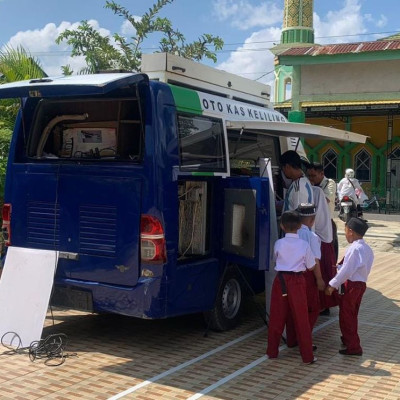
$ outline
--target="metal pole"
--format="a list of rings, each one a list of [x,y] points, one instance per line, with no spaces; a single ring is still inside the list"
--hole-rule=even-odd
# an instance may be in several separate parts
[[[391,206],[391,179],[392,151],[392,147],[393,125],[393,115],[388,115],[387,139],[387,158],[386,181],[386,203],[385,214],[387,211],[387,206]]]

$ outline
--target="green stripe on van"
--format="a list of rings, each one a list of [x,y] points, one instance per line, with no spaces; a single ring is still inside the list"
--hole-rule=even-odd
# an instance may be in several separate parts
[[[191,172],[192,176],[214,176],[214,173],[212,172],[192,172],[192,174]]]
[[[174,99],[177,110],[183,112],[189,112],[193,114],[197,114],[202,115],[202,110],[200,100],[198,95],[196,91],[189,89],[180,87],[173,85],[169,85],[171,89]]]

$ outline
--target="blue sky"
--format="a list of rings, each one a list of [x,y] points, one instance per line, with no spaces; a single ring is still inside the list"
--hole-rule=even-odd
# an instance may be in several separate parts
[[[225,43],[224,50],[218,53],[217,67],[249,78],[271,83],[273,79],[273,57],[268,49],[279,41],[282,24],[284,0],[175,0],[161,11],[160,16],[169,18],[175,27],[185,35],[188,41],[197,39],[203,32],[221,36]],[[105,0],[0,0],[0,48],[6,45],[16,47],[21,45],[40,61],[45,71],[50,75],[57,75],[61,73],[61,65],[70,64],[75,71],[83,65],[81,58],[69,58],[69,49],[65,44],[55,45],[55,39],[63,30],[76,27],[81,20],[87,19],[105,35],[116,32],[130,36],[129,31],[121,18],[104,8]],[[314,28],[317,43],[352,42],[374,40],[400,31],[400,0],[314,0]],[[115,2],[128,8],[132,14],[140,16],[154,4],[152,0],[120,0]],[[157,50],[158,37],[150,36],[143,46],[144,53]]]

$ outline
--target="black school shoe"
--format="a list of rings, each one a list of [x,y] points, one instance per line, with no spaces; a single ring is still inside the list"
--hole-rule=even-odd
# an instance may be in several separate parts
[[[314,357],[312,361],[310,362],[305,363],[306,365],[310,365],[315,363],[317,361],[317,357]]]
[[[297,343],[293,345],[287,345],[288,348],[293,348],[298,346],[298,343]],[[313,344],[312,345],[312,350],[315,351],[317,350],[317,346]]]
[[[343,355],[356,356],[362,356],[363,352],[351,353],[348,352],[347,349],[343,349],[339,350],[339,353]]]

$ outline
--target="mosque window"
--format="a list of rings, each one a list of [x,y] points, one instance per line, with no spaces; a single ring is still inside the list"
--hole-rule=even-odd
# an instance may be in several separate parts
[[[390,158],[393,159],[400,159],[400,147],[397,147],[395,150],[394,149],[390,155]]]
[[[337,175],[337,168],[338,156],[336,152],[332,149],[330,149],[322,155],[322,162],[324,169],[324,173],[326,177],[336,180],[338,178]]]
[[[355,156],[355,169],[354,167],[356,178],[360,181],[370,181],[371,179],[371,155],[364,149],[360,150]]]
[[[290,77],[284,80],[284,100],[286,101],[291,99],[292,97],[292,81]]]

